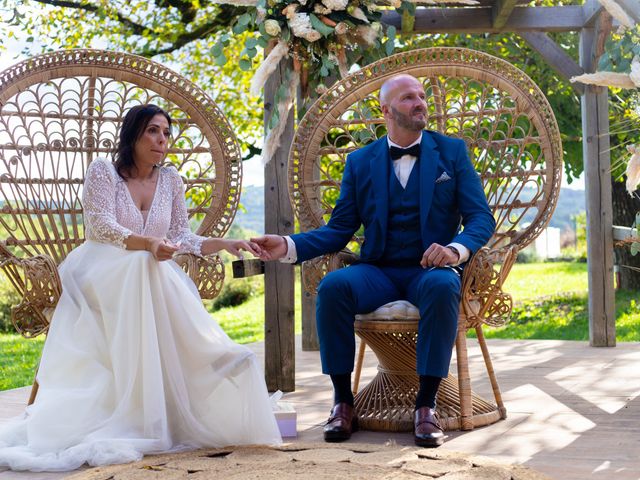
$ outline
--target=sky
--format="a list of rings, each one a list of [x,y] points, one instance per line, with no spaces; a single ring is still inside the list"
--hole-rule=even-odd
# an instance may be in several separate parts
[[[6,44],[7,50],[0,55],[0,71],[28,58],[20,52],[24,49],[26,35],[22,32],[18,30],[14,30],[18,40],[9,39]],[[264,172],[261,157],[255,157],[250,160],[243,162],[243,186],[253,185],[260,186],[264,185]],[[567,183],[563,174],[562,187],[565,188],[576,189],[581,190],[585,188],[584,179],[584,174],[571,184]],[[38,41],[37,37],[34,41]]]

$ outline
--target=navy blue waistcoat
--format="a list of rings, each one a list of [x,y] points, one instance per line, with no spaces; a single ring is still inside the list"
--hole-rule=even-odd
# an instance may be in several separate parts
[[[402,187],[391,165],[388,185],[389,191],[389,208],[385,249],[382,257],[378,263],[383,265],[400,266],[419,265],[423,252],[420,228],[420,214],[419,195],[420,191],[419,180],[419,172],[420,164],[418,160],[414,165],[405,188]]]

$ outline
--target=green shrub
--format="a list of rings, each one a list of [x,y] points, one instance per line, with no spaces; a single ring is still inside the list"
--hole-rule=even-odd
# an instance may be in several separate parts
[[[561,257],[553,260],[568,262],[573,262],[586,263],[587,261],[586,249],[580,249],[573,247],[561,249]]]
[[[231,307],[241,305],[252,297],[260,294],[264,292],[264,287],[260,288],[259,282],[247,278],[243,279],[232,279],[228,276],[221,292],[211,303],[210,311],[216,311],[226,307]]]
[[[19,304],[21,299],[14,287],[5,276],[0,274],[0,332],[11,333],[15,333],[15,329],[11,321],[11,307]]]
[[[534,248],[529,247],[519,252],[516,261],[518,263],[538,263],[541,261],[539,257]]]

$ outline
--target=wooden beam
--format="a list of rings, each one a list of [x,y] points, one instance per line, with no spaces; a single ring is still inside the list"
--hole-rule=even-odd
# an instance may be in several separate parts
[[[290,392],[295,390],[295,344],[294,321],[294,265],[273,261],[265,263],[265,376],[268,390]],[[294,114],[291,110],[286,120],[286,128],[281,138],[281,145],[265,168],[265,178],[264,193],[265,205],[269,206],[265,212],[265,232],[283,235],[291,235],[294,229],[293,213],[289,199],[287,186],[288,148],[292,143],[294,131]],[[287,71],[292,71],[292,61],[280,61],[277,69],[266,82],[264,93],[265,125],[269,122],[270,115],[277,109],[274,100],[277,89],[284,80]]]
[[[597,0],[586,0],[583,5],[583,21],[585,27],[592,27],[599,16],[604,9],[601,3]]]
[[[592,68],[597,69],[596,67],[605,50],[605,44],[611,33],[613,18],[608,12],[604,11],[600,15],[597,20],[595,26],[595,32],[594,45],[592,53]]]
[[[564,32],[569,31],[578,31],[582,28],[584,21],[583,6],[529,7],[516,6],[513,10],[510,17],[502,28],[498,29],[493,26],[492,8],[488,7],[452,8],[417,8],[414,32],[419,33],[487,33],[533,31]],[[401,29],[401,17],[396,11],[385,11],[382,16],[383,23]]]
[[[615,328],[615,305],[613,263],[613,242],[611,172],[608,109],[608,90],[602,87],[586,86],[581,99],[583,142],[583,156],[586,192],[588,277],[589,337],[591,346],[616,346]],[[596,28],[584,28],[580,36],[580,63],[585,72],[593,72],[596,59],[594,53],[597,42]]]
[[[517,0],[496,0],[494,7],[492,9],[493,27],[497,29],[502,29],[507,22],[513,10],[517,4]]]
[[[317,294],[307,292],[304,285],[304,275],[305,265],[300,266],[300,282],[301,288],[299,293],[301,298],[301,329],[302,351],[319,351],[319,341],[317,333],[316,314],[316,304]],[[301,89],[299,89],[296,106],[297,104],[298,121],[302,120],[303,112],[307,111],[318,97],[318,95],[314,93],[303,95]],[[325,84],[329,87],[333,85],[338,79],[335,75],[331,75],[325,79]],[[313,172],[313,176],[314,180],[318,180],[320,176],[319,166],[314,165]]]
[[[640,2],[637,0],[618,0],[618,4],[625,10],[627,14],[631,17],[638,23],[640,23]]]
[[[309,293],[304,290],[302,275],[302,268],[301,271],[301,304],[302,326],[302,351],[319,351],[319,343],[317,331],[316,316],[316,303],[317,295]]]
[[[620,241],[625,240],[629,238],[633,238],[637,235],[636,230],[630,227],[617,226],[613,225],[613,240]]]
[[[572,77],[583,74],[584,70],[556,43],[545,32],[521,32],[520,35],[526,40],[529,45],[541,55],[547,63],[567,81]],[[570,84],[579,95],[584,94],[584,85],[577,83]]]

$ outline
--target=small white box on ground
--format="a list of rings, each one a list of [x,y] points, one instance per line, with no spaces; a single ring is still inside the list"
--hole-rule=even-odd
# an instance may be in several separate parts
[[[271,403],[274,414],[282,437],[297,437],[297,415],[294,406],[289,402],[279,400],[282,398],[282,392],[278,390],[270,398]]]
[[[278,405],[281,409],[274,412],[276,419],[282,437],[297,437],[297,415],[293,405],[287,402],[278,402]]]

